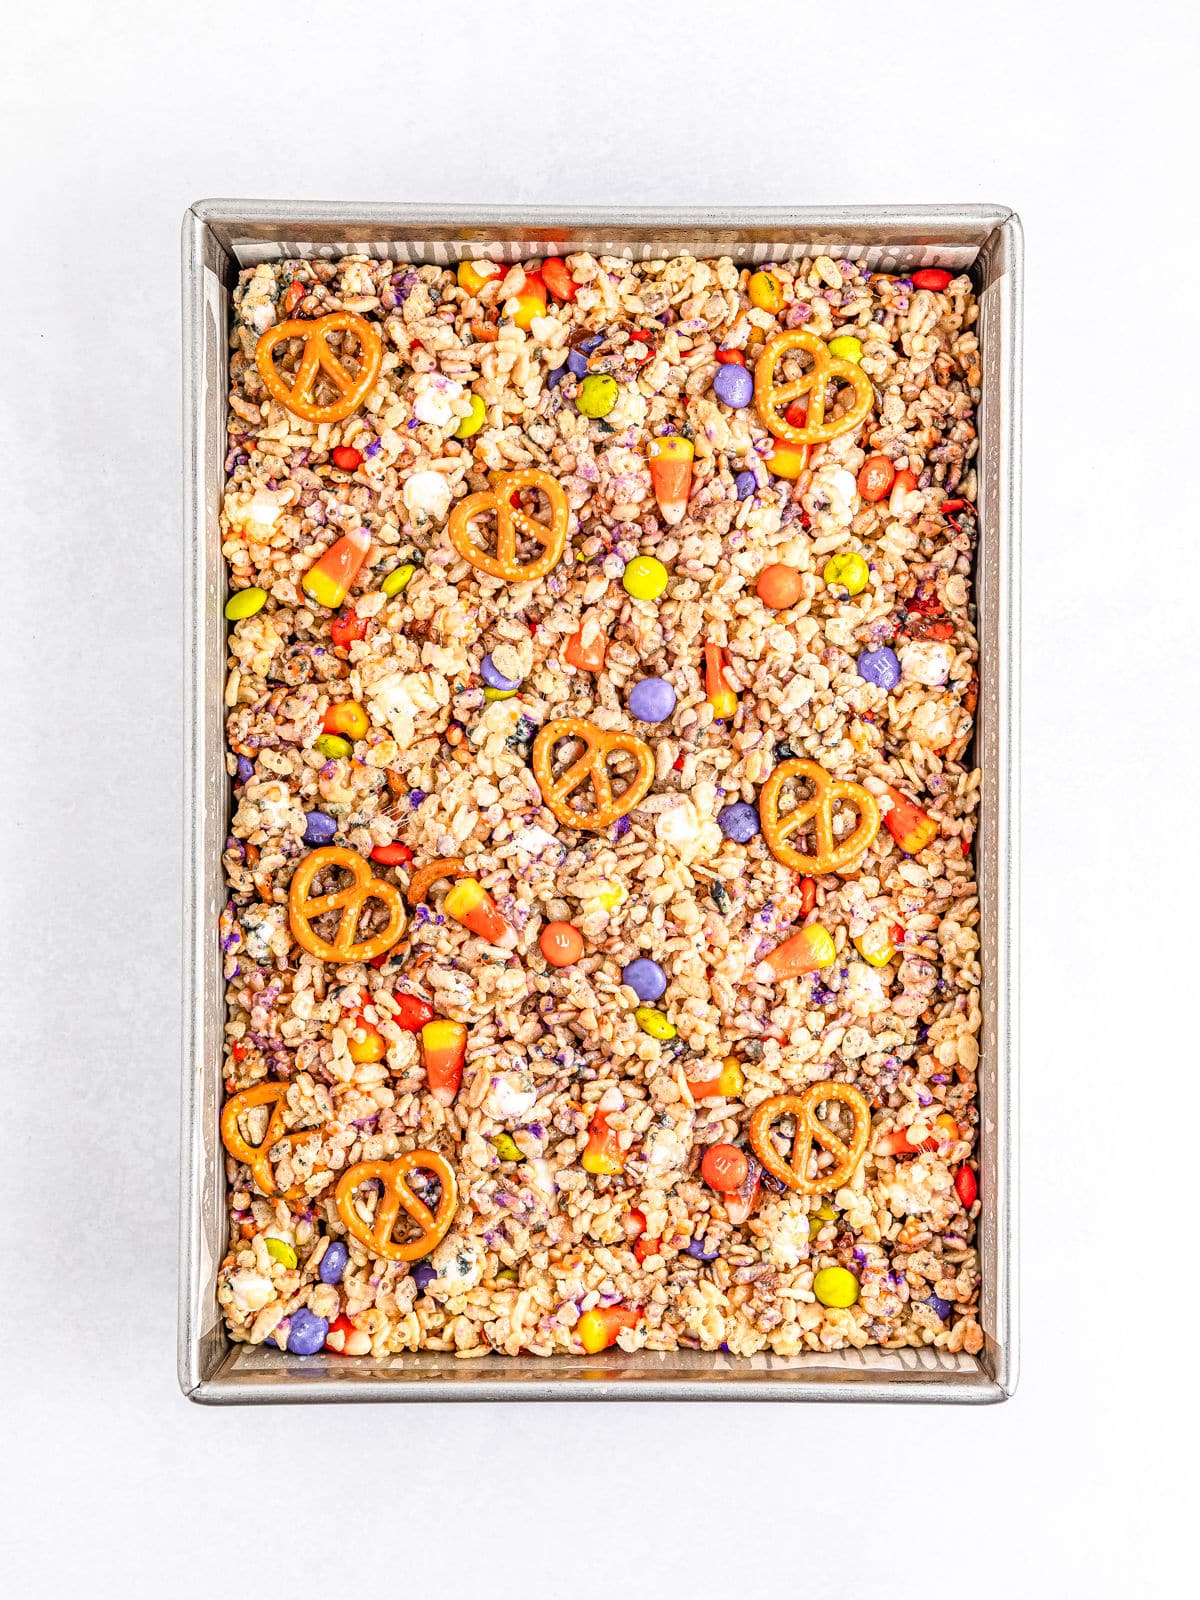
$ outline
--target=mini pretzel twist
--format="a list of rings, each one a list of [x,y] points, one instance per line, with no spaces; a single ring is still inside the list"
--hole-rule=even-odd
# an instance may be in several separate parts
[[[358,407],[378,377],[383,351],[378,334],[368,322],[350,311],[338,311],[314,320],[287,320],[269,329],[259,339],[254,356],[258,371],[269,393],[294,414],[312,423],[327,423],[342,420]],[[296,337],[304,339],[304,350],[294,380],[289,384],[274,365],[274,348],[279,342]],[[328,333],[352,331],[360,341],[359,373],[356,378],[327,344]],[[319,371],[323,371],[343,398],[322,406],[311,398]]]
[[[374,877],[367,861],[351,848],[328,846],[313,850],[296,869],[289,890],[289,918],[292,934],[303,949],[322,960],[341,962],[368,961],[382,954],[399,940],[407,923],[401,892],[395,885]],[[365,902],[374,899],[388,907],[389,919],[384,931],[358,943],[354,941]],[[343,889],[310,898],[309,890],[317,874],[327,866],[338,866],[350,872],[354,882]],[[312,923],[322,915],[337,908],[342,912],[333,941],[322,939],[313,930]]]
[[[833,779],[818,762],[797,757],[782,762],[771,774],[760,793],[759,808],[763,833],[775,858],[805,875],[847,871],[863,854],[877,835],[881,816],[874,795],[854,781]],[[813,785],[813,795],[780,818],[779,799],[784,783],[791,777],[804,777]],[[840,799],[854,805],[860,818],[849,836],[838,843],[833,834],[833,803]],[[802,830],[810,820],[815,824],[816,855],[807,855],[787,844],[788,837]]]
[[[568,718],[550,721],[537,734],[533,749],[533,769],[546,805],[560,822],[580,830],[602,831],[641,802],[651,787],[656,772],[652,750],[634,734],[605,731],[586,719]],[[614,798],[606,762],[613,751],[625,751],[633,755],[639,769],[622,794]],[[582,740],[586,748],[557,779],[552,774],[553,753],[558,741],[569,738]],[[596,802],[593,811],[580,811],[569,805],[569,796],[590,779]]]
[[[828,1081],[809,1086],[800,1095],[784,1094],[767,1098],[753,1111],[749,1124],[749,1140],[764,1169],[797,1193],[811,1195],[832,1192],[849,1181],[865,1154],[870,1130],[870,1111],[864,1096],[851,1085]],[[853,1121],[849,1145],[816,1115],[821,1105],[834,1100],[848,1106]],[[787,1113],[795,1117],[795,1130],[790,1162],[779,1154],[771,1134],[773,1125]],[[810,1179],[808,1173],[813,1141],[835,1157],[835,1167]]]
[[[286,1083],[263,1083],[233,1095],[223,1107],[220,1126],[222,1140],[229,1154],[249,1167],[255,1184],[264,1195],[276,1195],[278,1191],[270,1157],[273,1148],[284,1141],[293,1147],[321,1132],[313,1129],[288,1133],[284,1131],[284,1112],[287,1087]],[[238,1119],[245,1113],[263,1104],[272,1107],[265,1135],[257,1146],[251,1146],[241,1133]],[[303,1184],[297,1184],[286,1191],[282,1198],[289,1201],[301,1198],[305,1192]]]
[[[767,342],[755,367],[755,397],[760,419],[773,435],[795,445],[807,445],[824,442],[856,428],[871,410],[873,391],[870,380],[854,362],[832,356],[824,342],[812,333],[798,329],[780,333]],[[774,384],[775,368],[780,359],[789,349],[804,348],[813,358],[813,368],[797,380],[778,386]],[[824,422],[827,383],[837,378],[852,386],[855,392],[854,402],[848,411],[831,422]],[[802,426],[792,425],[777,414],[792,401],[807,394],[809,398],[806,419]]]
[[[419,1149],[389,1161],[360,1162],[346,1170],[338,1181],[335,1198],[338,1212],[348,1231],[371,1251],[392,1261],[412,1261],[429,1254],[449,1231],[457,1206],[457,1187],[453,1169],[441,1155],[427,1149]],[[413,1193],[406,1180],[407,1174],[415,1170],[431,1171],[438,1177],[441,1190],[435,1214]],[[355,1192],[366,1180],[379,1179],[383,1187],[371,1222],[363,1219],[354,1203]],[[402,1208],[422,1230],[417,1238],[401,1245],[391,1237]]]
[[[566,495],[558,481],[546,472],[533,468],[495,474],[494,489],[469,495],[456,504],[449,518],[448,531],[453,548],[471,565],[495,578],[514,583],[541,580],[553,569],[563,555],[569,526],[569,508]],[[512,503],[512,496],[524,488],[538,488],[550,499],[551,521],[548,526]],[[490,555],[471,539],[471,519],[492,512],[497,518],[495,555]],[[524,566],[517,560],[516,539],[518,531],[543,546],[543,554]]]
[[[407,890],[407,898],[410,906],[415,907],[424,902],[433,884],[444,879],[465,876],[467,872],[465,861],[461,858],[439,858],[425,865],[413,874]]]

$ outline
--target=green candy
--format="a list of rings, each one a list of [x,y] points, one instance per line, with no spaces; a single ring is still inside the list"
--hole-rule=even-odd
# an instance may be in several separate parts
[[[614,378],[606,374],[593,374],[584,378],[580,384],[575,402],[578,410],[584,415],[595,418],[602,418],[612,411],[617,402],[619,390]]]
[[[513,1162],[521,1162],[526,1158],[509,1133],[502,1132],[491,1137],[491,1142],[501,1160]]]
[[[381,590],[386,596],[393,597],[403,592],[417,570],[414,564],[405,564],[396,568],[385,576],[381,584]]]
[[[273,1237],[267,1237],[264,1241],[265,1247],[269,1255],[288,1269],[294,1269],[297,1264],[297,1255],[292,1245],[285,1240]]]
[[[268,596],[266,591],[257,587],[249,587],[232,594],[224,608],[224,616],[231,621],[244,620],[257,614],[266,603]]]
[[[351,756],[353,752],[353,745],[347,740],[339,736],[330,734],[323,734],[315,740],[315,747],[318,752],[327,759],[345,758]]]

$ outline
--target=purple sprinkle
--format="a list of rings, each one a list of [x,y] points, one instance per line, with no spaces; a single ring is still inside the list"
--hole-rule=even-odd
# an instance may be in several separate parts
[[[527,1131],[535,1138],[539,1140],[544,1139],[544,1127],[539,1123],[528,1124]]]
[[[930,1294],[923,1303],[931,1307],[943,1322],[949,1319],[953,1309],[951,1303],[934,1294]]]
[[[628,816],[624,815],[617,819],[615,826],[615,832],[618,839],[624,837],[625,834],[629,832],[632,825]]]
[[[418,422],[416,418],[408,420],[406,426],[409,431],[413,430],[418,426]]]
[[[242,755],[237,756],[237,779],[242,783],[248,782],[254,775],[254,767],[252,762]]]
[[[437,1271],[429,1262],[423,1261],[414,1267],[411,1274],[419,1292],[424,1293],[430,1283],[436,1279]]]
[[[372,458],[380,452],[382,447],[380,440],[374,440],[366,447],[365,454],[368,458]]]
[[[427,797],[426,792],[414,789],[409,791],[409,800],[411,805],[415,808],[423,804]]]

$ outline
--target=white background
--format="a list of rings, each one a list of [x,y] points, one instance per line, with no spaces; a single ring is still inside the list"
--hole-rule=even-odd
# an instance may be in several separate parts
[[[518,1595],[535,1600],[689,1596],[1176,1596],[1194,1580],[1184,1476],[1194,1469],[1195,1253],[1190,1177],[1196,929],[1194,855],[1197,406],[1197,34],[1191,0],[1154,4],[754,3],[402,4],[61,3],[13,6],[0,56],[3,580],[0,972],[4,986],[0,1292],[3,1585],[14,1596]],[[179,223],[187,203],[207,195],[499,203],[747,204],[992,201],[1018,208],[1027,228],[1025,576],[1022,1381],[1014,1401],[989,1409],[663,1405],[202,1410],[183,1401],[174,1380],[181,793]]]

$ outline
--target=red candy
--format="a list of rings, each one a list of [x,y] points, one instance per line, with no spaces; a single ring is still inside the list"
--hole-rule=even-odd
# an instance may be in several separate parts
[[[786,408],[785,417],[786,422],[795,427],[801,428],[805,426],[807,419],[807,400],[798,399],[791,402]]]
[[[355,611],[341,613],[332,620],[331,627],[331,636],[333,644],[338,647],[347,648],[354,641],[363,639],[367,635],[368,625],[367,619],[359,617]]]
[[[542,263],[541,278],[552,295],[561,301],[570,302],[576,298],[577,287],[564,261],[560,258],[548,258]]]
[[[916,475],[910,469],[903,469],[896,473],[893,487],[897,487],[909,492],[917,489],[918,483]]]
[[[923,269],[911,274],[911,280],[914,288],[940,292],[945,290],[952,280],[953,275],[945,269]]]
[[[374,847],[371,852],[371,859],[385,865],[401,865],[409,863],[413,858],[411,849],[403,843],[394,842]]]
[[[746,365],[744,355],[740,350],[732,349],[718,349],[715,353],[717,362],[723,364],[736,364],[744,367]]]
[[[408,993],[397,993],[394,997],[398,1010],[394,1019],[397,1025],[404,1031],[417,1032],[427,1023],[432,1020],[435,1014],[431,1005],[423,999]]]
[[[807,917],[815,907],[816,885],[814,878],[805,877],[801,879],[799,894],[799,912],[801,917]]]
[[[969,1210],[974,1203],[978,1195],[978,1183],[974,1169],[964,1164],[957,1171],[955,1175],[955,1189],[959,1199],[964,1208]]]
[[[353,447],[339,446],[332,451],[332,462],[340,469],[348,471],[354,471],[362,464],[363,458],[362,453]]]

